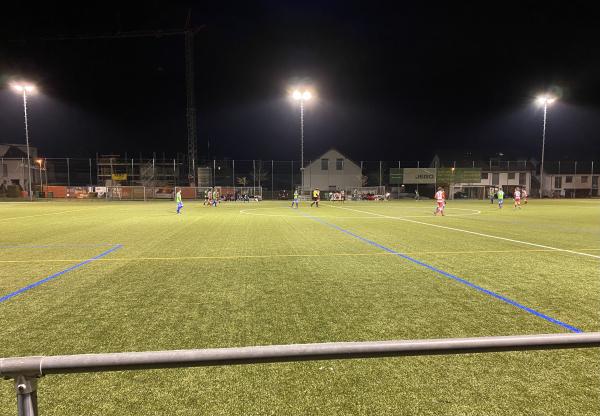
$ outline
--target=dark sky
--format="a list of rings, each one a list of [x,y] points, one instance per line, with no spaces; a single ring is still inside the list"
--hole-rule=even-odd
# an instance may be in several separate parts
[[[195,38],[195,69],[199,157],[207,157],[207,140],[211,140],[209,158],[266,159],[299,159],[299,109],[286,97],[288,87],[298,80],[312,83],[319,97],[306,107],[305,152],[307,160],[334,146],[355,160],[430,160],[436,152],[444,159],[460,158],[466,151],[484,159],[502,151],[508,158],[540,158],[542,112],[531,103],[538,91],[551,90],[560,95],[560,101],[549,110],[546,159],[600,159],[600,11],[591,1],[447,2],[437,5],[433,2],[269,1],[176,3],[164,1],[148,1],[134,6],[112,5],[108,2],[97,8],[82,1],[70,7],[47,1],[41,8],[26,2],[0,17],[0,142],[23,142],[22,107],[18,97],[5,87],[11,76],[24,76],[37,82],[42,92],[30,100],[31,142],[49,156],[88,156],[98,153],[163,153],[186,152],[184,38],[180,36],[136,39],[46,40],[56,35],[85,35],[123,31],[183,28],[190,6],[194,26],[207,25]]]

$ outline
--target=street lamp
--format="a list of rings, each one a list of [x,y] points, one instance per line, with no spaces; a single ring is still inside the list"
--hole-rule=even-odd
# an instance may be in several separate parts
[[[41,159],[36,159],[36,163],[38,163],[39,167],[40,186],[40,193],[43,192],[43,183],[42,170],[42,166],[43,160]]]
[[[301,155],[301,189],[304,190],[304,102],[310,100],[312,97],[312,93],[308,90],[301,90],[297,89],[292,92],[292,97],[295,101],[299,101],[300,105],[300,121]]]
[[[25,132],[27,151],[28,177],[28,191],[30,200],[33,200],[31,185],[31,170],[30,155],[29,138],[28,129],[27,106],[27,94],[32,94],[36,92],[36,88],[33,84],[22,82],[15,82],[10,85],[13,90],[17,93],[22,95],[23,99],[24,113],[25,128]]]
[[[545,142],[546,129],[547,113],[547,107],[556,101],[556,97],[548,94],[544,94],[537,97],[536,102],[539,106],[543,106],[544,111],[543,120],[542,145],[541,165],[540,176],[540,198],[543,198],[544,184],[543,178],[544,172],[544,164]]]

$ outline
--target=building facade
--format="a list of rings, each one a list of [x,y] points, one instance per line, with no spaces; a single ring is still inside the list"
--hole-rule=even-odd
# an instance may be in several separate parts
[[[26,145],[16,144],[0,144],[0,186],[6,187],[10,185],[14,185],[18,186],[22,189],[28,189],[29,177],[27,159],[27,149]],[[30,156],[32,161],[31,166],[31,174],[32,186],[37,183],[38,175],[39,170],[33,162],[37,157],[37,148],[30,146]]]
[[[558,174],[546,173],[544,177],[544,196],[557,198],[562,197],[566,197],[570,198],[579,197],[600,196],[598,189],[599,185],[600,173],[596,174],[591,173],[565,173]]]
[[[360,166],[335,149],[331,149],[305,167],[303,174],[304,190],[308,190],[318,188],[323,191],[344,190],[361,187],[363,175]]]

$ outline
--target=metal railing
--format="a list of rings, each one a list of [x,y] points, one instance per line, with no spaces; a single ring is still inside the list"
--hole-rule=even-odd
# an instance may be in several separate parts
[[[600,332],[588,333],[509,336],[439,339],[299,344],[229,348],[93,354],[54,356],[37,356],[4,358],[0,359],[0,377],[14,380],[17,398],[17,415],[22,416],[34,416],[38,414],[37,403],[37,381],[39,377],[55,374],[191,367],[325,360],[426,355],[438,355],[557,349],[600,347]]]

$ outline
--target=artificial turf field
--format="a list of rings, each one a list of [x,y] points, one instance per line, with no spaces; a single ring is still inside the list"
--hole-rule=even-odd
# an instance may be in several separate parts
[[[175,215],[173,202],[62,202],[0,203],[0,357],[241,346],[320,342],[434,338],[600,331],[600,200],[532,201],[520,211],[514,211],[509,199],[502,211],[485,201],[449,201],[446,217],[434,217],[432,201],[322,203],[318,210],[302,202],[299,210],[290,209],[287,202],[227,203],[208,209],[199,202],[186,202],[182,215]],[[588,349],[328,361],[52,376],[40,379],[38,396],[41,415],[487,415],[600,415],[600,349]],[[16,414],[16,402],[11,381],[0,381],[0,415]],[[557,321],[551,322],[449,277],[459,277]],[[43,284],[17,294],[24,287],[78,265]]]

